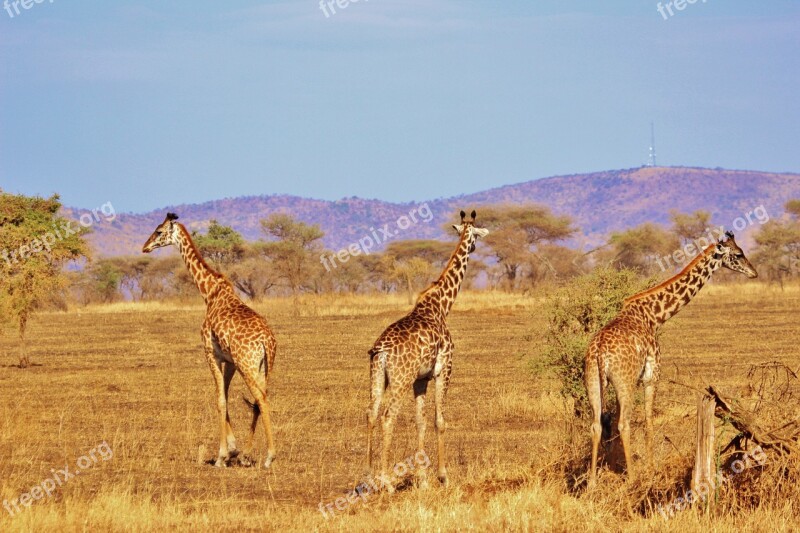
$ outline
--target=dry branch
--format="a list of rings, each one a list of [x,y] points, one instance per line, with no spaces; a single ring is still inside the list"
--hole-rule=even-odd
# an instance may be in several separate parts
[[[745,438],[759,445],[764,449],[773,449],[783,456],[798,451],[796,444],[797,437],[800,433],[800,419],[796,419],[775,430],[767,432],[760,427],[756,421],[754,414],[737,406],[712,385],[705,390],[714,400],[716,405],[715,414],[718,418],[730,422],[741,434],[733,439],[725,449],[726,451],[733,446],[740,447],[741,439]],[[788,428],[794,429],[790,436],[781,436],[776,433]]]

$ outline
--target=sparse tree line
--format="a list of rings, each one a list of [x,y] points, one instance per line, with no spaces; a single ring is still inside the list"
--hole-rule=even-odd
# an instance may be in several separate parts
[[[261,221],[263,238],[249,243],[238,232],[213,220],[204,234],[193,233],[196,244],[211,266],[225,274],[244,297],[254,301],[270,296],[298,296],[304,293],[402,293],[410,299],[440,272],[450,255],[451,242],[431,240],[391,241],[382,252],[355,256],[329,270],[319,260],[327,252],[322,243],[324,232],[316,225],[309,225],[286,214],[273,214]],[[512,204],[482,207],[482,224],[491,230],[483,248],[472,263],[464,286],[480,285],[495,290],[526,291],[545,283],[565,281],[603,267],[632,270],[645,277],[663,273],[662,258],[671,257],[712,226],[710,213],[701,210],[691,214],[672,212],[670,226],[647,223],[611,235],[605,244],[587,252],[578,248],[579,229],[569,217],[557,215],[545,206]],[[132,300],[196,299],[196,290],[179,256],[137,256],[93,259],[83,231],[55,243],[49,250],[28,253],[23,261],[0,260],[0,310],[6,322],[14,322],[21,337],[31,314],[43,306],[63,306],[70,302],[85,304]],[[800,198],[786,203],[786,214],[760,225],[755,234],[756,247],[751,256],[765,279],[781,284],[800,275]],[[57,195],[47,199],[0,193],[0,250],[16,250],[65,220],[59,215],[61,204]]]

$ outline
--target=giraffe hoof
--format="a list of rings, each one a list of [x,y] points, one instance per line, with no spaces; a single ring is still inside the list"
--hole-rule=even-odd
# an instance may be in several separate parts
[[[240,455],[238,458],[239,464],[244,467],[251,467],[256,464],[256,461],[248,454],[243,454],[245,455]]]
[[[215,467],[220,468],[225,468],[228,466],[228,462],[227,458],[223,457],[219,456],[221,457],[218,457],[214,464]]]
[[[273,455],[268,455],[267,459],[265,460],[264,467],[265,469],[269,469],[274,460],[275,456]]]
[[[234,448],[230,448],[228,454],[228,459],[229,461],[238,457],[241,453],[238,449]]]
[[[438,478],[440,482],[443,486],[446,486],[448,482],[447,474],[445,473],[440,473],[438,476]]]

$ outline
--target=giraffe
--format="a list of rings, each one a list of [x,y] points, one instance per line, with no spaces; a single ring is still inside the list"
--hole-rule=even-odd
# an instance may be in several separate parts
[[[394,424],[399,410],[400,393],[412,386],[416,404],[416,422],[418,437],[418,451],[424,453],[424,437],[426,426],[424,414],[425,397],[430,380],[435,381],[435,422],[438,450],[438,479],[445,485],[447,481],[444,441],[445,425],[443,407],[452,369],[453,344],[446,319],[458,293],[465,274],[470,254],[474,251],[476,240],[490,233],[487,229],[474,227],[476,212],[472,211],[470,220],[465,220],[466,214],[461,210],[461,224],[453,226],[460,238],[455,250],[437,281],[420,294],[414,308],[408,315],[389,326],[380,336],[369,351],[370,362],[371,404],[367,412],[368,430],[367,452],[369,468],[372,472],[372,437],[383,399],[385,395],[382,425],[383,429],[383,447],[381,455],[381,477],[385,479]]]
[[[584,379],[593,415],[591,426],[592,454],[588,486],[593,487],[595,483],[598,449],[601,438],[604,403],[604,390],[610,380],[615,389],[618,406],[616,416],[628,474],[632,474],[630,439],[630,420],[634,390],[638,382],[644,386],[646,440],[651,451],[653,437],[652,416],[655,388],[659,376],[660,350],[656,336],[659,327],[691,301],[717,269],[724,267],[752,278],[758,277],[756,271],[734,239],[733,233],[727,231],[724,239],[707,247],[678,274],[658,285],[626,299],[619,314],[591,339],[586,355]]]
[[[267,396],[267,380],[272,371],[276,352],[276,341],[265,319],[242,302],[227,279],[221,274],[211,269],[201,256],[185,226],[177,222],[178,216],[169,212],[165,219],[155,230],[143,247],[143,253],[148,253],[158,248],[176,245],[206,305],[206,314],[201,331],[206,358],[215,382],[220,433],[220,444],[215,466],[224,467],[239,454],[229,418],[227,401],[230,382],[238,369],[255,401],[249,404],[253,412],[248,443],[245,449],[243,464],[253,464],[251,457],[259,416],[263,415],[263,424],[268,446],[268,452],[264,467],[268,469],[275,457],[275,452]]]

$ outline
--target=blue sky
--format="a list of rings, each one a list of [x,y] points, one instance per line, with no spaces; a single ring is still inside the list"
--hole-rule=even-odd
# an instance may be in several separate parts
[[[640,166],[647,159],[650,120],[655,122],[660,164],[800,172],[800,105],[800,1],[699,0],[665,20],[652,0],[539,0],[531,1],[361,0],[326,16],[316,0],[280,2],[42,1],[12,17],[0,10],[0,188],[18,193],[47,195],[58,191],[67,205],[89,208],[111,201],[118,211],[146,211],[168,205],[244,195],[282,193],[329,199],[355,196],[403,201],[444,197],[547,176]]]

